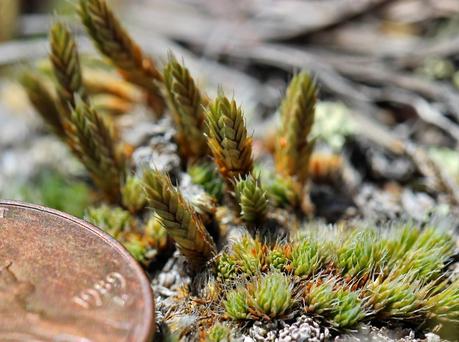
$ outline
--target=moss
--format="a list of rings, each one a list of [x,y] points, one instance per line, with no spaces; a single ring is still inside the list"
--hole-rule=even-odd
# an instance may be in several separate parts
[[[23,187],[20,191],[20,196],[22,200],[39,204],[62,211],[66,212],[72,215],[82,218],[85,210],[91,202],[91,193],[89,187],[83,182],[71,179],[57,172],[46,170],[38,175],[32,182]]]
[[[304,277],[316,274],[325,263],[327,256],[323,242],[319,242],[314,236],[304,236],[299,240],[292,244],[291,265],[293,273],[298,276]]]
[[[456,279],[450,282],[448,281],[443,282],[440,286],[441,290],[434,294],[429,298],[427,300],[427,306],[430,310],[430,318],[440,321],[447,322],[453,322],[457,324],[459,323],[459,279]]]
[[[373,313],[377,318],[384,319],[414,319],[419,318],[428,307],[424,306],[421,298],[418,299],[419,285],[412,282],[413,273],[396,276],[390,276],[386,278],[381,276],[367,285],[368,296],[368,300],[371,304],[373,309]]]
[[[229,317],[238,320],[270,319],[281,316],[294,307],[328,321],[336,330],[352,328],[361,322],[374,320],[416,322],[432,319],[457,321],[458,303],[458,282],[438,281],[445,272],[444,265],[447,255],[451,255],[453,238],[441,230],[428,227],[424,229],[408,224],[400,224],[383,231],[357,223],[353,228],[346,230],[336,228],[314,227],[285,241],[272,245],[262,243],[259,239],[245,235],[216,260],[219,278],[227,288],[237,288],[227,292],[227,313]],[[430,250],[437,262],[426,262],[415,260],[414,254]],[[237,315],[234,308],[243,308]],[[321,235],[316,232],[329,231]]]
[[[154,214],[147,222],[144,229],[144,238],[149,246],[158,250],[159,251],[163,251],[168,248],[169,242],[167,232],[162,225],[159,218]]]
[[[296,206],[299,201],[299,196],[295,191],[295,187],[291,179],[279,176],[275,176],[273,180],[268,183],[267,189],[268,195],[272,201],[276,206],[283,207]]]
[[[122,198],[122,202],[123,206],[129,210],[130,212],[134,214],[140,211],[145,207],[146,203],[146,197],[143,190],[143,185],[141,179],[134,176],[128,176],[125,183],[122,187],[121,192]]]
[[[326,279],[328,280],[312,282],[307,285],[304,290],[305,311],[311,313],[316,314],[322,316],[326,316],[332,312],[335,300],[334,285],[335,287],[336,280],[332,279]]]
[[[232,246],[230,257],[237,266],[239,271],[246,275],[253,275],[260,271],[264,264],[265,256],[265,248],[261,242],[257,239],[252,238],[249,234],[245,234],[239,241]]]
[[[127,241],[123,243],[124,246],[137,261],[143,263],[147,263],[148,258],[147,257],[148,249],[146,245],[139,239],[132,239],[129,241]]]
[[[216,323],[216,324],[212,326],[212,327],[207,335],[206,340],[208,342],[230,342],[231,340],[231,329],[224,325],[220,323]]]
[[[217,267],[217,277],[224,280],[227,279],[235,278],[236,276],[237,268],[236,270],[237,265],[235,261],[228,255],[224,253],[218,258]]]
[[[106,123],[88,104],[94,101],[94,89],[82,93],[84,102],[73,97],[74,92],[90,83],[81,77],[79,68],[60,68],[59,100],[49,95],[44,103],[36,93],[39,88],[29,86],[36,109],[84,164],[94,183],[93,189],[105,195],[105,201],[87,209],[87,219],[117,238],[140,263],[147,265],[158,255],[164,255],[172,240],[191,268],[183,267],[190,281],[176,291],[177,297],[169,297],[166,319],[174,334],[185,340],[196,338],[218,341],[227,339],[230,331],[245,328],[257,320],[293,320],[306,312],[340,333],[363,322],[415,324],[459,321],[458,282],[446,266],[455,250],[454,238],[431,223],[422,227],[409,223],[397,222],[391,227],[358,223],[332,227],[317,224],[303,225],[306,216],[313,216],[308,190],[311,179],[310,159],[316,139],[311,138],[325,130],[316,124],[316,133],[311,133],[315,118],[317,88],[311,73],[303,70],[293,77],[280,108],[280,125],[276,133],[273,154],[260,156],[261,177],[255,177],[252,140],[247,130],[242,108],[221,93],[212,101],[201,93],[185,67],[172,57],[163,73],[131,38],[104,0],[80,0],[80,17],[99,50],[121,74],[127,84],[141,88],[145,97],[130,98],[132,105],[144,105],[158,115],[171,114],[176,130],[175,140],[183,163],[193,182],[203,187],[208,194],[188,202],[180,191],[182,170],[173,170],[174,186],[169,175],[156,170],[137,170],[133,165],[131,148],[122,141],[111,123]],[[77,203],[79,207],[89,196],[86,188],[76,188],[56,182],[45,186],[51,190],[46,204],[56,207]],[[64,47],[73,45],[71,34],[62,34],[62,42],[54,36],[54,61],[65,60]],[[61,127],[55,109],[50,113],[43,108],[73,108],[78,101],[78,106]],[[319,170],[322,162],[319,157],[313,164],[317,178],[324,182],[331,172]],[[142,180],[125,175],[141,173],[145,176]],[[336,177],[331,186],[339,185],[342,177]],[[124,100],[123,92],[110,94]],[[80,59],[73,48],[72,60]],[[332,158],[331,169],[338,165]]]
[[[347,290],[347,289],[342,288],[335,292],[335,297],[331,312],[331,322],[334,327],[338,328],[345,329],[353,327],[364,319],[367,313],[364,311],[361,299],[359,297],[359,293]]]
[[[114,237],[118,237],[123,231],[128,230],[132,223],[132,218],[129,212],[119,207],[112,207],[105,205],[97,207],[92,207],[88,208],[84,218],[89,222],[100,228]]]
[[[248,318],[249,316],[248,295],[244,288],[238,288],[237,290],[233,290],[227,293],[226,300],[223,303],[227,316],[234,320],[239,320]]]
[[[283,316],[293,304],[292,291],[292,285],[289,278],[284,274],[277,272],[272,272],[258,278],[255,283],[248,287],[249,299],[249,304],[254,312],[261,317],[267,316],[272,319]]]
[[[270,266],[278,270],[284,270],[287,266],[289,262],[289,260],[287,254],[283,249],[281,246],[270,251],[269,252],[267,256],[267,260]]]
[[[224,183],[215,167],[210,164],[196,164],[188,167],[188,173],[191,177],[193,183],[202,186],[206,192],[215,197],[216,201],[220,201],[223,197]]]
[[[228,292],[224,304],[227,315],[231,318],[236,320],[247,319],[257,320],[258,319],[271,319],[281,317],[291,308],[294,303],[292,292],[292,284],[287,276],[278,272],[273,272],[263,275],[258,275],[244,287],[239,287],[235,290]]]
[[[349,277],[357,279],[368,275],[371,270],[375,268],[376,264],[379,267],[383,267],[385,263],[385,258],[383,246],[377,236],[377,232],[372,229],[368,229],[362,231],[356,230],[347,238],[338,250],[336,261],[338,266],[341,270],[342,274]]]
[[[261,222],[265,219],[268,209],[268,204],[269,204],[266,192],[262,187],[259,178],[255,178],[254,176],[249,176],[244,179],[240,179],[237,181],[235,190],[237,199],[241,210],[240,214],[243,220],[248,224],[255,224]]]

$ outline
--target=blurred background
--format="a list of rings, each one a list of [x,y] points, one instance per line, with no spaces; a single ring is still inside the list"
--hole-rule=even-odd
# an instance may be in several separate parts
[[[317,128],[330,154],[344,151],[364,182],[355,181],[358,190],[352,200],[364,211],[370,196],[375,206],[394,206],[386,210],[403,210],[416,218],[435,207],[450,208],[458,205],[459,163],[459,0],[197,0],[111,0],[112,4],[131,33],[144,49],[160,61],[164,61],[169,50],[183,59],[201,84],[212,95],[221,83],[245,108],[249,126],[257,138],[264,139],[276,120],[274,114],[292,73],[304,68],[313,72],[320,85],[320,104],[317,109]],[[21,199],[50,206],[81,216],[92,195],[80,164],[71,157],[65,146],[51,135],[29,105],[24,93],[16,81],[18,73],[29,65],[41,63],[48,53],[47,33],[51,22],[58,17],[68,22],[78,37],[79,49],[84,54],[94,54],[94,49],[78,22],[75,12],[76,0],[0,0],[0,198]],[[420,173],[425,181],[422,185],[412,179]]]

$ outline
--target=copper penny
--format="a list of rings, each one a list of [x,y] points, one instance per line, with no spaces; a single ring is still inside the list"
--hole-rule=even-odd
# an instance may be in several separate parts
[[[67,341],[71,342],[110,341],[151,341],[154,324],[154,307],[150,285],[142,270],[136,262],[118,242],[97,228],[83,221],[66,214],[40,206],[8,201],[0,201],[0,341]]]

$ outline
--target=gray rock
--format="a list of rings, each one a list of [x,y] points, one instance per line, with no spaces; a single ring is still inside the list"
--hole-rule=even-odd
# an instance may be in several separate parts
[[[139,174],[145,169],[154,169],[165,172],[173,172],[179,169],[181,162],[177,152],[177,146],[173,140],[175,132],[172,126],[170,119],[166,117],[162,119],[155,124],[150,126],[150,131],[148,135],[148,142],[146,146],[139,147],[133,152],[132,160]]]

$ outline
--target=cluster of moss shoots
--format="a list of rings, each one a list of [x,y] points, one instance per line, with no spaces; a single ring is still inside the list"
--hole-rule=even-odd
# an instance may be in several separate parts
[[[50,30],[50,73],[31,71],[24,74],[21,81],[34,107],[56,134],[85,166],[100,195],[102,205],[87,209],[86,218],[123,243],[133,255],[151,271],[161,256],[168,256],[175,246],[184,258],[191,279],[200,279],[185,288],[164,320],[171,322],[188,315],[196,317],[191,328],[181,329],[179,324],[169,325],[175,336],[221,341],[227,340],[250,321],[292,320],[301,315],[311,315],[338,332],[357,327],[362,322],[396,322],[424,327],[434,323],[459,322],[459,280],[454,278],[447,266],[455,247],[454,240],[447,230],[427,225],[423,227],[402,223],[381,227],[358,224],[333,227],[303,223],[315,212],[307,194],[312,171],[310,164],[315,141],[310,137],[317,92],[315,82],[306,71],[293,76],[279,110],[280,123],[271,152],[274,168],[255,173],[251,137],[247,131],[242,110],[233,99],[227,98],[221,91],[215,99],[209,99],[199,88],[186,67],[171,55],[162,70],[141,49],[122,26],[104,0],[79,0],[78,14],[97,48],[121,77],[81,64],[74,37],[64,24],[56,22]],[[133,170],[131,159],[132,147],[120,141],[115,117],[142,103],[152,111],[152,121],[169,114],[175,126],[175,138],[183,169],[206,193],[195,200],[188,202],[170,176],[158,170]],[[228,239],[235,231],[239,232],[238,238]]]

